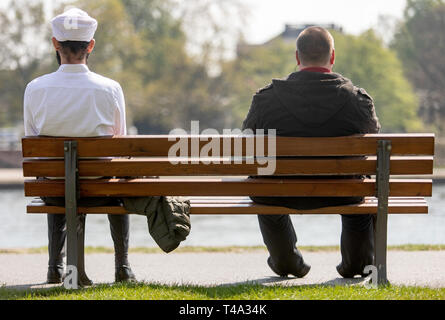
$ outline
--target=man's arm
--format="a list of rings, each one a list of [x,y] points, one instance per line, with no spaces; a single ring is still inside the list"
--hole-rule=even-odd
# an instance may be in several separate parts
[[[125,100],[122,88],[121,89],[120,84],[116,91],[115,98],[116,102],[116,106],[114,118],[114,134],[117,135],[127,135],[126,124],[126,123]]]
[[[259,127],[258,120],[258,115],[259,111],[258,102],[255,94],[252,100],[252,102],[248,113],[244,121],[243,120],[242,130],[250,129],[254,131]]]
[[[38,135],[34,125],[34,121],[29,102],[30,100],[29,95],[29,91],[28,86],[25,91],[24,98],[24,126],[25,136],[34,136]]]
[[[360,122],[360,133],[366,134],[367,133],[378,133],[381,128],[378,117],[377,117],[375,109],[374,102],[372,98],[365,90],[360,88],[357,93],[358,99],[358,112],[360,116],[361,121]]]

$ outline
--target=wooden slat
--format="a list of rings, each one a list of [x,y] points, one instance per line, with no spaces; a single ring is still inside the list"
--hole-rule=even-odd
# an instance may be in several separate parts
[[[209,199],[209,203],[203,203],[197,202],[192,200],[191,214],[199,215],[208,214],[226,214],[230,215],[235,214],[376,214],[377,210],[377,203],[371,199],[367,199],[363,204],[324,208],[313,210],[296,210],[283,207],[267,206],[256,204],[251,201],[246,199],[241,202],[229,203],[222,203],[216,198],[213,202]],[[399,199],[396,201],[390,197],[389,202],[389,214],[428,214],[428,207],[424,199],[414,198],[406,198],[405,201]],[[27,205],[27,212],[36,214],[40,213],[59,214],[64,214],[64,207],[47,206],[41,201]],[[128,214],[124,207],[81,207],[78,211],[83,214],[100,214],[104,213],[111,214]]]
[[[169,179],[100,179],[98,180],[80,180],[80,197],[101,197],[108,196],[119,197],[132,196],[136,197],[143,196],[160,196],[164,195],[183,196],[324,196],[328,197],[349,196],[375,196],[375,179],[360,180],[344,179],[321,179],[317,180],[309,179],[191,179],[187,180]],[[390,196],[432,196],[432,179],[392,179],[390,183]],[[28,179],[25,183],[25,196],[52,196],[57,197],[64,196],[64,180],[47,180],[41,181]]]
[[[79,176],[86,176],[184,176],[188,175],[199,176],[208,176],[237,175],[246,176],[258,174],[258,168],[266,167],[258,164],[234,163],[224,164],[221,159],[219,164],[215,163],[207,164],[203,163],[173,164],[166,158],[142,158],[132,159],[86,160],[79,161]],[[376,157],[369,157],[365,159],[335,159],[329,158],[325,159],[315,158],[285,159],[277,159],[275,175],[349,175],[354,174],[371,175],[376,173]],[[433,174],[433,157],[396,157],[391,158],[390,168],[393,175]],[[64,177],[64,160],[24,160],[23,166],[24,177],[40,176],[41,177]]]
[[[206,204],[194,205],[191,210],[193,214],[262,214],[266,215],[281,214],[360,214],[377,214],[377,204],[375,203],[369,204],[364,204],[338,207],[334,207],[311,210],[297,210],[279,207],[272,207],[253,204],[248,204],[236,205],[228,204],[224,205],[220,204],[214,205]],[[418,203],[390,203],[388,207],[388,214],[428,214],[428,207],[426,203]]]
[[[78,207],[78,213],[81,214],[128,214],[125,208],[117,206],[109,206],[107,207]],[[27,206],[27,214],[65,214],[65,208],[63,207],[51,206],[47,206],[43,203],[34,203]]]
[[[344,137],[312,138],[277,137],[276,144],[277,155],[286,156],[342,156],[375,155],[378,141],[384,139],[392,141],[392,155],[434,155],[434,134],[369,134]],[[163,157],[167,156],[170,149],[177,141],[169,141],[170,136],[124,136],[126,137],[72,138],[26,137],[22,141],[23,157],[63,157],[63,142],[67,140],[77,140],[79,157],[133,156],[144,157],[159,156]],[[200,150],[208,141],[200,141],[205,136],[183,136],[191,151],[192,141],[197,141]],[[246,137],[231,137],[213,136],[220,138],[220,150],[223,150],[223,139],[230,140],[231,150],[234,150],[234,142],[241,140],[245,146]]]
[[[220,196],[216,197],[200,196],[193,196],[187,198],[194,202],[205,201],[244,201],[246,200],[251,201],[249,197],[241,196]],[[392,196],[394,197],[390,197],[391,201],[407,201],[414,200],[416,201],[421,200],[425,200],[425,197],[396,197]],[[365,197],[367,202],[368,201],[377,201],[377,197]],[[36,201],[41,202],[40,198],[36,198],[35,197]]]
[[[252,200],[248,197],[187,197],[192,204],[243,204],[252,203]],[[411,202],[415,203],[422,202],[426,202],[424,197],[391,197],[389,200],[393,203],[407,203]],[[367,203],[373,203],[378,201],[378,199],[374,197],[365,197]],[[40,198],[36,198],[30,203],[35,204],[41,204],[42,200]]]
[[[215,198],[211,199],[201,199],[191,200],[191,203],[196,204],[247,204],[252,202],[253,201],[248,198],[242,199],[220,199],[222,200]],[[424,201],[424,198],[406,197],[404,198],[395,198],[390,201],[393,203],[408,203],[410,202],[417,203],[420,201]],[[377,202],[377,199],[369,198],[365,201],[372,203]]]

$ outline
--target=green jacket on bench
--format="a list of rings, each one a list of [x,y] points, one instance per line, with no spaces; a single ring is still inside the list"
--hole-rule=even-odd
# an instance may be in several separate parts
[[[122,199],[126,210],[138,214],[147,216],[148,227],[150,234],[158,245],[164,252],[168,253],[176,249],[183,240],[189,235],[191,227],[190,218],[190,201],[185,198],[180,197],[158,196],[148,197],[126,198]]]

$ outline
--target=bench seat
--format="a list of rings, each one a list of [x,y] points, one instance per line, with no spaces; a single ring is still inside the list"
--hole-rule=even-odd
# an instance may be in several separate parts
[[[373,197],[366,197],[364,203],[352,205],[329,207],[312,210],[296,210],[288,208],[275,206],[268,206],[254,203],[247,197],[224,197],[219,198],[205,197],[191,197],[191,214],[198,215],[202,215],[225,214],[229,215],[234,214],[298,214],[302,215],[311,214],[377,214],[377,198]],[[388,214],[428,214],[428,206],[426,200],[422,197],[389,197]],[[27,206],[27,213],[32,214],[40,214],[44,213],[53,214],[65,214],[65,207],[49,206],[39,199],[33,200],[31,204]],[[108,206],[106,207],[78,207],[78,213],[83,214],[101,214],[105,213],[112,214],[129,214],[122,206]]]

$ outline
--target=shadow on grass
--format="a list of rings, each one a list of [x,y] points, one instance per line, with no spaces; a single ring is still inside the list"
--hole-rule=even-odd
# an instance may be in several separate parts
[[[288,287],[297,287],[320,286],[345,286],[356,285],[364,283],[369,278],[352,278],[354,279],[337,278],[324,282],[311,285],[306,283],[307,284],[299,284],[295,281],[298,281],[298,278],[294,277],[267,277],[254,280],[225,284],[219,286],[222,287],[226,286],[249,285],[276,285],[281,284]]]
[[[268,291],[275,291],[279,294],[280,290],[306,290],[312,288],[361,285],[367,278],[362,278],[348,279],[338,278],[318,284],[297,284],[298,278],[267,277],[248,281],[231,283],[213,286],[177,285],[169,285],[154,283],[139,282],[135,283],[103,284],[96,284],[90,287],[80,288],[77,290],[69,290],[64,288],[63,285],[48,285],[43,283],[35,284],[0,287],[0,300],[32,299],[36,300],[45,299],[90,299],[98,299],[93,297],[100,294],[100,299],[118,299],[122,297],[121,294],[126,294],[128,299],[139,299],[140,295],[147,294],[154,300],[163,299],[167,300],[180,298],[193,300],[198,299],[239,299],[239,297],[252,297],[254,300],[261,292]]]

